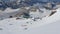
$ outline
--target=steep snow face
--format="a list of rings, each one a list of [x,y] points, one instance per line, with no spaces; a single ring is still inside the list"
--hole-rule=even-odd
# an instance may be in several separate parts
[[[1,11],[0,14],[0,19],[5,19],[11,17],[9,16],[18,17],[19,16],[20,18],[21,14],[26,13],[28,13],[28,10],[27,10],[23,8],[14,9],[8,8],[4,11]]]
[[[10,17],[8,16],[13,16],[17,13],[19,13],[19,10],[18,12],[19,9],[12,9],[8,8],[4,11],[1,11],[0,14],[0,20],[5,19]]]
[[[51,11],[49,10],[47,10],[43,8],[43,9],[38,10],[40,9],[35,10],[37,11],[32,11],[30,12],[30,16],[34,18],[42,18],[50,15],[51,13]]]

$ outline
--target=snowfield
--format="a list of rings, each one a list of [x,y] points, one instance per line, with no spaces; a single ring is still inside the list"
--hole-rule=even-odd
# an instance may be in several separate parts
[[[60,34],[60,26],[59,28],[60,24],[60,8],[59,8],[55,10],[57,10],[57,12],[56,13],[49,17],[47,16],[43,18],[41,19],[43,20],[39,19],[33,20],[33,18],[26,19],[24,18],[17,19],[16,17],[12,18],[8,18],[0,21],[0,34]]]

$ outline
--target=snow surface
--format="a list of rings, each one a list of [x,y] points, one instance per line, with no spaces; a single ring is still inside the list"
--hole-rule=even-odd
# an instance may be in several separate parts
[[[43,18],[42,20],[38,19],[37,18],[35,22],[34,20],[30,18],[29,19],[21,18],[23,19],[10,18],[5,19],[0,21],[0,34],[60,34],[60,26],[59,28],[60,22],[60,8],[56,10],[58,11],[53,15],[49,17],[48,16]]]

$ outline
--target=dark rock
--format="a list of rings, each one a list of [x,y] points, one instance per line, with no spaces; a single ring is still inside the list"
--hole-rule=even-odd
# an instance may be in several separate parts
[[[30,17],[29,13],[24,13],[23,17],[25,18],[29,18]]]
[[[21,18],[16,18],[16,20],[20,19]]]
[[[57,12],[55,11],[53,12],[48,16],[51,16]]]
[[[13,18],[13,16],[8,17],[11,18]]]

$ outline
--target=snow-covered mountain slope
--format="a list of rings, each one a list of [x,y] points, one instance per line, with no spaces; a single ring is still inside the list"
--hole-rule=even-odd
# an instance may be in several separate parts
[[[24,9],[18,8],[19,9],[14,9],[8,8],[4,11],[1,11],[0,14],[0,20],[8,18],[11,16],[16,17],[16,14],[20,14],[18,15],[23,14],[21,13],[28,11]]]
[[[48,10],[44,8],[40,9],[41,10],[37,9],[36,11],[30,11],[30,16],[34,18],[42,18],[46,16],[49,16],[51,14],[51,10]]]
[[[8,8],[4,11],[1,11],[0,14],[0,19],[3,19],[8,18],[8,17],[13,15],[17,13],[19,9],[12,9]]]
[[[48,16],[43,18],[42,20],[38,19],[35,20],[31,18],[26,19],[24,18],[11,18],[5,19],[0,21],[0,34],[38,34],[36,33],[41,34],[52,34],[56,33],[54,34],[58,33],[59,34],[60,29],[59,31],[58,29],[59,29],[60,22],[59,24],[60,20],[60,8],[56,10],[58,11],[57,12],[51,16],[49,18]],[[56,29],[56,27],[57,27],[57,28]],[[50,29],[51,29],[51,30],[50,31]]]
[[[59,28],[60,24],[60,21],[57,21],[51,24],[45,25],[40,27],[34,28],[29,28],[31,29],[23,32],[25,33],[22,32],[21,34],[60,34],[60,26]]]
[[[20,18],[21,14],[25,13],[29,13],[30,17],[35,18],[42,18],[46,16],[49,16],[50,15],[52,11],[50,10],[48,10],[44,8],[40,8],[38,9],[35,7],[31,8],[33,7],[25,7],[27,8],[22,8],[14,9],[8,8],[4,11],[1,11],[0,14],[0,20],[2,20],[10,17],[11,16],[15,17],[19,16]]]

